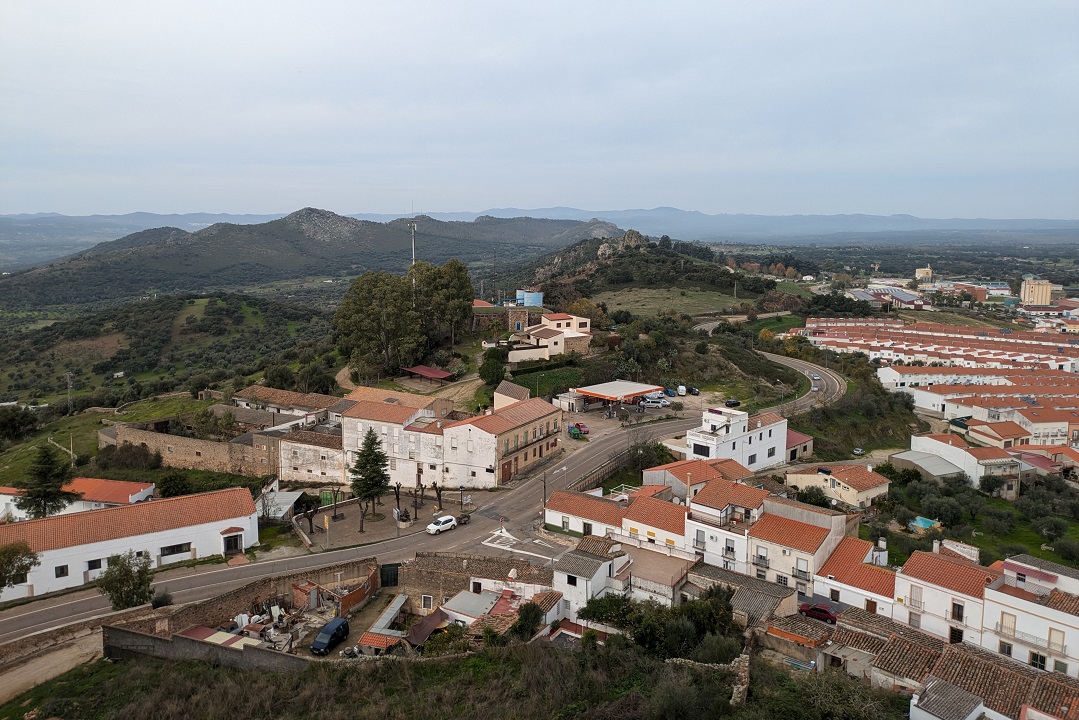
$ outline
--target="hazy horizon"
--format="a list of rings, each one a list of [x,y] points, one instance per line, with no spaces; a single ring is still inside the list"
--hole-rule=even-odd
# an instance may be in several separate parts
[[[865,4],[851,0],[816,4],[695,2],[666,6],[632,2],[613,7],[559,2],[522,6],[480,1],[461,6],[420,0],[394,4],[263,2],[147,4],[126,0],[41,3],[9,0],[0,14],[0,164],[0,213],[125,214],[130,212],[276,214],[310,206],[347,214],[453,213],[502,208],[677,208],[709,214],[810,215],[911,215],[922,218],[1069,219],[1079,216],[1079,135],[1073,127],[1079,112],[1079,5],[1062,1],[1023,5],[999,2]]]

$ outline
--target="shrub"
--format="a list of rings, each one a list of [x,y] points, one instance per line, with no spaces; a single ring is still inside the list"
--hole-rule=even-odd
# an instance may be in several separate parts
[[[742,643],[738,638],[720,635],[715,635],[710,633],[705,635],[698,647],[689,655],[689,659],[699,662],[705,663],[726,664],[732,662],[742,651]]]
[[[1079,542],[1065,538],[1061,538],[1054,543],[1054,550],[1067,562],[1074,564],[1079,564]]]
[[[151,598],[150,602],[152,608],[157,609],[163,607],[173,605],[173,596],[166,590],[156,590]]]
[[[999,548],[1000,552],[1006,557],[1022,554],[1027,554],[1028,550],[1027,546],[1017,543],[1006,543],[1000,545]]]
[[[1068,526],[1067,522],[1059,518],[1050,516],[1051,517],[1042,517],[1036,520],[1031,523],[1031,528],[1048,539],[1050,543],[1061,537],[1067,532]]]

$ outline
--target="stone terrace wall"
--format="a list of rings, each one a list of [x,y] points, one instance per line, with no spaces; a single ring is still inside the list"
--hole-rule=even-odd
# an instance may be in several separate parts
[[[265,442],[265,449],[242,444],[204,440],[148,431],[117,423],[115,427],[117,444],[128,442],[134,445],[145,445],[152,452],[160,452],[163,465],[173,467],[220,472],[256,477],[272,474],[276,469],[277,443]]]
[[[270,672],[292,672],[304,670],[311,661],[305,657],[248,645],[238,649],[180,636],[166,638],[142,633],[128,628],[116,627],[103,627],[104,656],[114,659],[137,659],[141,656],[149,656],[176,661],[195,660],[242,670],[258,670]]]

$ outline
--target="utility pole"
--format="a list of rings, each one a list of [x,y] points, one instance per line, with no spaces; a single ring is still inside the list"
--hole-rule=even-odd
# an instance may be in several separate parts
[[[73,375],[71,371],[66,371],[65,376],[67,381],[68,399],[68,413],[71,414],[73,409],[72,393],[73,385]]]
[[[410,269],[414,269],[416,262],[416,249],[415,238],[417,226],[416,222],[414,220],[407,223],[411,231],[412,253],[412,261]],[[415,272],[412,272],[412,282],[413,310],[416,306],[416,281]]]

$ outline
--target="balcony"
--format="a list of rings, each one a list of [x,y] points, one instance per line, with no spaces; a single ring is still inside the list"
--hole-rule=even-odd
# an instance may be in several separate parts
[[[724,547],[722,554],[726,557],[733,558],[736,556],[735,547]]]
[[[693,542],[693,548],[697,550],[701,550],[701,551],[705,550],[706,544],[704,540],[696,539]]]
[[[769,559],[766,557],[758,556],[754,556],[752,562],[753,565],[766,569],[770,567]]]
[[[965,619],[965,612],[955,613],[951,611],[945,611],[945,619],[951,624],[961,627],[969,627]]]
[[[1026,645],[1038,648],[1060,656],[1066,656],[1066,645],[1049,641],[1045,638],[1016,630],[1014,627],[1004,626],[997,622],[994,627],[994,631],[999,636],[1021,642]]]
[[[791,574],[796,578],[802,580],[807,580],[807,581],[811,579],[811,575],[809,571],[796,568],[792,568]]]
[[[916,600],[908,596],[904,600],[905,604],[910,608],[914,610],[920,611],[924,610],[924,603],[921,599]]]

